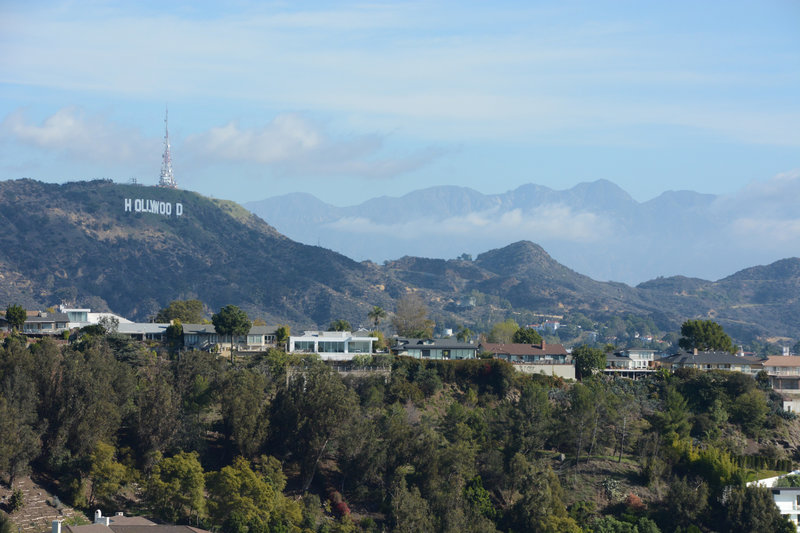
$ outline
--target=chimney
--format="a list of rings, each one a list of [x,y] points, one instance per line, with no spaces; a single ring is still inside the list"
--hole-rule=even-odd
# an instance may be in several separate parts
[[[698,353],[698,349],[695,347],[693,350],[693,355],[697,355]]]
[[[544,339],[545,338],[542,338],[541,347],[542,351],[544,352],[546,348],[546,343]]]
[[[61,521],[59,520],[53,520],[52,523],[52,533],[61,533]]]
[[[108,526],[110,525],[110,521],[109,517],[104,517],[103,518],[102,513],[99,509],[95,511],[94,523],[103,525]]]

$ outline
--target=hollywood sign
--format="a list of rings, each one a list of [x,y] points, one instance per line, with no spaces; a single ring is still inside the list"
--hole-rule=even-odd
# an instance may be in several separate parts
[[[173,203],[147,199],[138,199],[124,198],[124,212],[148,213],[159,214],[165,216],[172,216],[173,212],[177,216],[183,216],[183,207],[182,203]]]

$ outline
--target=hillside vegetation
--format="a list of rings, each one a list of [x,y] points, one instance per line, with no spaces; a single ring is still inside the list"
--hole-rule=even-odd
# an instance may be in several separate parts
[[[779,397],[764,388],[762,381],[736,373],[660,373],[640,382],[592,377],[579,383],[521,374],[501,360],[425,361],[378,356],[369,363],[391,367],[391,372],[345,378],[312,356],[297,358],[276,350],[232,362],[203,352],[185,352],[175,360],[159,357],[164,349],[113,336],[85,336],[65,347],[47,339],[28,346],[17,337],[7,337],[0,348],[0,482],[9,483],[31,471],[34,479],[47,480],[60,500],[81,510],[114,509],[229,532],[572,532],[745,531],[771,533],[789,531],[766,489],[744,488],[745,480],[767,471],[788,470],[797,465],[797,419],[781,410]]]

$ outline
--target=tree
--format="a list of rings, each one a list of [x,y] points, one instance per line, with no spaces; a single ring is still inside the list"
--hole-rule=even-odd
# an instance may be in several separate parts
[[[274,468],[254,469],[248,461],[241,457],[236,457],[232,464],[207,475],[208,500],[209,512],[214,522],[222,526],[222,530],[228,532],[244,532],[289,531],[294,529],[290,526],[302,523],[302,512],[299,503],[287,499],[281,492],[282,487],[279,479],[274,479]],[[270,464],[268,458],[262,456],[262,462]]]
[[[668,442],[676,439],[683,438],[688,436],[691,425],[689,421],[690,413],[687,401],[674,387],[667,387],[663,409],[654,413],[652,422],[654,427],[662,436],[666,437]]]
[[[273,429],[272,436],[276,443],[299,460],[303,485],[302,489],[307,490],[312,481],[318,466],[327,454],[334,450],[340,436],[350,428],[349,420],[358,412],[358,398],[355,392],[344,384],[338,374],[333,373],[323,362],[315,362],[303,373],[292,380],[287,388],[280,390],[272,405],[271,425]]]
[[[182,320],[176,318],[171,325],[167,327],[165,331],[165,335],[169,351],[173,354],[181,350],[184,344]]]
[[[576,371],[580,379],[590,376],[597,370],[601,370],[605,368],[606,360],[605,355],[602,350],[592,348],[587,345],[583,345],[576,348],[572,351],[572,356],[575,363]]]
[[[427,307],[420,296],[414,293],[403,296],[397,303],[396,310],[392,318],[392,324],[398,335],[402,337],[423,338],[431,338],[433,335],[434,322],[428,319],[428,311]]]
[[[0,533],[13,533],[17,531],[13,523],[8,515],[0,510]]]
[[[689,351],[695,349],[699,351],[726,351],[732,353],[736,351],[731,338],[726,334],[721,326],[715,322],[710,320],[686,320],[681,327],[681,333],[682,337],[679,341],[679,346],[684,349]]]
[[[204,306],[202,302],[195,299],[189,300],[175,300],[170,302],[168,306],[160,310],[156,316],[155,321],[161,323],[165,323],[170,322],[175,319],[179,319],[181,322],[189,324],[197,324],[202,322],[204,315]]]
[[[104,330],[104,334],[113,334],[118,332],[119,321],[115,316],[106,315],[101,317],[98,321],[98,325]]]
[[[341,332],[345,331],[349,332],[352,331],[352,327],[350,323],[346,320],[342,319],[338,319],[332,322],[331,322],[328,328],[328,331],[336,331]]]
[[[382,307],[378,306],[373,306],[372,310],[369,310],[368,317],[373,323],[376,329],[379,327],[381,321],[387,316],[386,311]]]
[[[280,325],[274,333],[277,345],[285,348],[285,346],[288,341],[291,334],[290,330],[290,326],[286,325]]]
[[[119,491],[126,472],[125,466],[115,460],[116,450],[113,445],[103,442],[98,442],[90,457],[90,465],[89,478],[91,482],[91,491],[89,501],[90,507],[100,503],[106,505],[110,504],[115,496]]]
[[[267,436],[269,426],[267,394],[267,380],[263,375],[248,369],[231,370],[221,388],[221,397],[223,425],[226,436],[235,444],[241,455],[251,458],[256,456]]]
[[[501,343],[505,344],[512,343],[514,335],[519,329],[517,322],[512,319],[508,319],[503,322],[498,323],[493,326],[488,337],[488,341],[494,343]]]
[[[458,341],[463,342],[467,342],[473,337],[473,333],[468,327],[463,327],[457,332],[456,337]]]
[[[518,329],[513,335],[512,340],[513,343],[526,344],[542,344],[543,339],[539,333],[535,329],[526,327]]]
[[[24,324],[27,318],[27,313],[25,309],[19,305],[15,304],[7,306],[6,313],[6,318],[13,331],[19,331]]]
[[[704,481],[691,482],[684,478],[676,478],[670,483],[666,500],[670,518],[675,526],[687,527],[697,523],[706,512],[707,514],[709,490],[708,486]]]
[[[212,315],[212,323],[217,334],[230,336],[231,343],[231,347],[233,347],[233,335],[238,336],[247,335],[251,327],[251,323],[246,313],[238,307],[234,305],[227,305],[221,309],[219,313]]]
[[[163,519],[173,522],[191,518],[192,514],[199,516],[205,513],[205,478],[202,466],[199,461],[197,452],[180,452],[174,456],[158,460],[154,466],[147,484],[146,498],[151,508]]]
[[[421,495],[419,490],[415,485],[409,490],[405,477],[406,473],[414,468],[406,466],[397,468],[391,490],[391,517],[395,525],[393,531],[413,533],[423,531],[433,531],[433,525],[431,521],[431,515],[428,503]]]
[[[771,492],[767,488],[755,486],[733,488],[723,506],[724,518],[724,524],[719,524],[719,529],[727,531],[745,531],[755,533],[787,533],[796,531],[795,527],[789,520],[788,516],[781,514],[773,499]]]

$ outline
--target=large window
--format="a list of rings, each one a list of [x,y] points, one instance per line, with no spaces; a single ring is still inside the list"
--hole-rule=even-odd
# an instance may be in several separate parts
[[[349,353],[371,353],[371,341],[350,341],[348,348]]]
[[[318,345],[320,353],[344,353],[345,344],[344,341],[319,341]]]
[[[298,352],[314,352],[315,350],[314,341],[294,341],[294,350]]]

